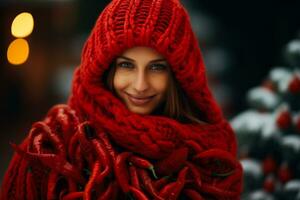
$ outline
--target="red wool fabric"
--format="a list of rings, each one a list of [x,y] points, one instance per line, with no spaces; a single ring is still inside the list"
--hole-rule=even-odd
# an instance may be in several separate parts
[[[49,111],[44,120],[34,123],[30,132],[21,145],[12,145],[16,152],[5,175],[1,190],[0,199],[62,199],[66,200],[75,199],[125,199],[130,197],[134,199],[195,199],[239,199],[242,191],[242,168],[236,157],[237,149],[236,139],[232,129],[224,118],[209,89],[207,83],[204,64],[196,37],[192,30],[188,14],[179,1],[173,0],[114,0],[103,10],[83,48],[81,65],[75,70],[71,96],[67,105],[56,105]],[[140,115],[129,111],[123,102],[106,89],[102,80],[104,74],[115,58],[127,49],[136,46],[147,46],[155,49],[167,59],[178,82],[187,95],[196,105],[202,114],[202,120],[207,124],[184,124],[167,117],[155,115]]]

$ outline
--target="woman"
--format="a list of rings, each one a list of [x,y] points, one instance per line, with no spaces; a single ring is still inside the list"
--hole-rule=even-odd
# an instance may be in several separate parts
[[[27,138],[19,146],[12,144],[16,152],[6,173],[2,186],[1,199],[130,199],[240,199],[242,184],[242,167],[236,159],[236,139],[230,126],[224,118],[207,85],[204,66],[197,40],[192,30],[188,14],[178,0],[113,0],[100,15],[83,49],[81,64],[75,71],[71,95],[67,105],[57,105],[50,110],[44,120],[34,124]]]

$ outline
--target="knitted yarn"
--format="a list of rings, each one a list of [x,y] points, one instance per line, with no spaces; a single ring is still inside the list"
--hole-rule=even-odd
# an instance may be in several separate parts
[[[189,98],[195,102],[202,113],[204,118],[210,123],[219,122],[222,118],[220,109],[216,104],[207,86],[204,64],[195,34],[193,33],[187,12],[179,2],[174,0],[115,0],[106,7],[98,19],[92,32],[84,47],[81,66],[78,73],[82,83],[80,87],[89,89],[89,94],[93,96],[100,93],[111,93],[108,91],[103,91],[101,78],[105,70],[107,70],[112,61],[125,50],[134,46],[147,46],[155,49],[167,59],[177,79]],[[123,106],[112,97],[107,101],[113,100],[113,107],[118,107]],[[96,99],[101,103],[104,99]]]
[[[242,168],[236,157],[237,146],[235,137],[231,127],[224,118],[208,87],[205,72],[205,68],[197,40],[192,30],[188,14],[178,0],[113,0],[102,12],[84,46],[80,66],[75,70],[71,96],[67,105],[58,105],[51,109],[44,120],[34,124],[28,136],[20,146],[13,145],[17,153],[14,157],[5,176],[0,199],[125,199],[129,196],[140,199],[240,199],[242,184]],[[135,46],[145,46],[153,48],[163,55],[167,60],[175,77],[187,95],[202,113],[202,120],[208,124],[184,124],[165,116],[139,115],[128,110],[124,103],[104,86],[103,75],[115,58],[127,49]]]

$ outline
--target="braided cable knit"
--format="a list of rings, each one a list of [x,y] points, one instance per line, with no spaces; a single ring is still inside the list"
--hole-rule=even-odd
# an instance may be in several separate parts
[[[240,199],[242,184],[242,168],[236,157],[237,145],[233,130],[223,116],[208,87],[205,72],[205,67],[197,40],[192,30],[188,14],[179,1],[173,0],[113,0],[102,12],[83,48],[80,66],[75,70],[71,94],[67,105],[58,105],[52,108],[43,120],[34,124],[28,136],[20,146],[12,144],[16,152],[5,175],[1,191],[0,199],[86,199],[126,199],[128,195],[137,199]],[[193,101],[201,112],[204,124],[184,124],[168,117],[151,115],[140,115],[129,111],[123,102],[106,89],[102,79],[103,75],[115,58],[127,49],[136,46],[147,46],[155,49],[167,59],[178,82],[186,93],[187,97]]]

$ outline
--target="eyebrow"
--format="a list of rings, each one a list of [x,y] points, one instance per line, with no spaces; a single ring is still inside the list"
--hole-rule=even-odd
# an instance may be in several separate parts
[[[120,57],[116,57],[118,58],[116,59],[121,58],[134,62],[136,61],[132,59],[124,56],[118,56]],[[162,61],[166,61],[166,59],[163,58],[159,59],[151,60],[150,63]]]

